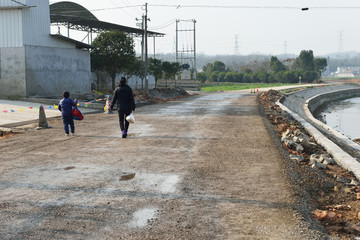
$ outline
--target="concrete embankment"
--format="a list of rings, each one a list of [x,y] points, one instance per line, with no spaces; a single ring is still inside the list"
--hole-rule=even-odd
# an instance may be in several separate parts
[[[354,151],[360,151],[360,145],[354,142],[350,139],[339,132],[333,129],[324,123],[320,121],[313,116],[314,112],[326,103],[343,99],[347,98],[358,97],[360,96],[360,88],[352,89],[340,90],[322,94],[317,95],[305,101],[304,109],[307,116],[311,121],[316,126],[325,130],[331,134],[348,147],[354,149]]]
[[[360,180],[360,164],[357,160],[360,150],[360,146],[344,136],[313,117],[312,113],[322,105],[328,102],[338,100],[344,98],[354,97],[360,95],[360,87],[352,85],[348,86],[343,86],[339,85],[338,87],[331,86],[331,91],[326,91],[326,88],[311,89],[312,96],[305,90],[288,95],[282,99],[277,103],[281,108],[289,113],[295,119],[302,124],[307,131],[314,137],[316,141],[324,147],[334,158],[340,166],[354,173],[354,175]],[[294,102],[298,106],[294,107]],[[298,110],[302,107],[302,111]],[[293,99],[290,101],[286,101],[286,100]]]
[[[359,97],[360,95],[360,88],[356,88],[354,89],[350,89],[334,91],[326,93],[319,94],[311,98],[306,101],[307,106],[311,113],[313,113],[320,107],[324,104],[330,102],[340,100],[346,98]]]

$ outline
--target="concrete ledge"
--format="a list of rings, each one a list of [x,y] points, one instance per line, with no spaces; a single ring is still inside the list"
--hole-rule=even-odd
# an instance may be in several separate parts
[[[350,155],[344,151],[337,145],[331,141],[312,125],[304,119],[297,114],[293,112],[285,106],[278,101],[275,103],[283,110],[287,112],[296,120],[303,125],[306,130],[314,137],[318,144],[321,144],[333,157],[339,166],[353,173],[358,180],[360,180],[360,163],[354,158]]]
[[[346,97],[353,97],[360,96],[360,89],[350,89],[348,90],[342,90],[330,92],[324,94],[320,94],[306,100],[304,106],[304,110],[306,115],[312,123],[323,129],[327,131],[339,139],[343,143],[349,146],[355,150],[360,152],[360,145],[354,142],[349,138],[325,124],[317,119],[313,117],[313,112],[322,105],[327,102],[334,101]]]
[[[314,111],[322,105],[328,102],[335,101],[344,98],[348,98],[360,96],[360,88],[356,88],[354,89],[338,90],[317,95],[311,98],[309,98],[306,102],[310,111],[313,113]]]

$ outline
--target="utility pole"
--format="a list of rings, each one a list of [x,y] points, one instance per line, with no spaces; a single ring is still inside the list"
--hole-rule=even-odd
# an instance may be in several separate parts
[[[135,25],[139,26],[142,31],[141,38],[141,61],[144,62],[144,15],[142,15],[141,22],[142,23],[138,23]],[[143,91],[144,87],[144,77],[141,77],[141,88]],[[141,19],[135,18],[137,22],[138,21]]]
[[[180,62],[178,60],[178,24],[180,20],[177,19],[176,22],[176,51],[175,49],[176,53],[176,62]]]
[[[149,90],[148,87],[148,47],[147,24],[148,19],[147,16],[147,3],[145,3],[145,24],[144,35],[145,41],[145,64],[144,68],[145,80],[145,90],[147,94]]]
[[[196,21],[197,20],[193,19],[193,25],[194,29],[193,33],[194,37],[194,67],[193,65],[194,73],[194,79],[196,80],[197,69],[196,68],[196,28],[195,30]]]
[[[144,15],[142,15],[141,23],[137,23],[136,25],[143,31],[141,35],[141,60],[144,61]],[[141,19],[135,18],[137,22],[138,21]]]

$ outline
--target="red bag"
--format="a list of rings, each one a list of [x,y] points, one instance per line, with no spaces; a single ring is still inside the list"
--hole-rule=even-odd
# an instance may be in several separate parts
[[[73,106],[72,112],[72,116],[74,120],[83,120],[84,117],[83,116],[79,109],[75,106],[74,108]],[[77,105],[77,100],[75,100],[75,105]]]
[[[74,120],[83,120],[83,116],[79,109],[78,108],[74,108],[73,110],[72,108],[72,115]]]

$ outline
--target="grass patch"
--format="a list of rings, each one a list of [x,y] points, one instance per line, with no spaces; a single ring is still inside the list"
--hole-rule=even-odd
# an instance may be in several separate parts
[[[265,88],[272,87],[286,86],[290,85],[294,85],[294,84],[274,83],[219,83],[219,86],[216,82],[212,84],[202,84],[201,87],[201,91],[209,92],[222,91],[240,90],[249,89]]]

